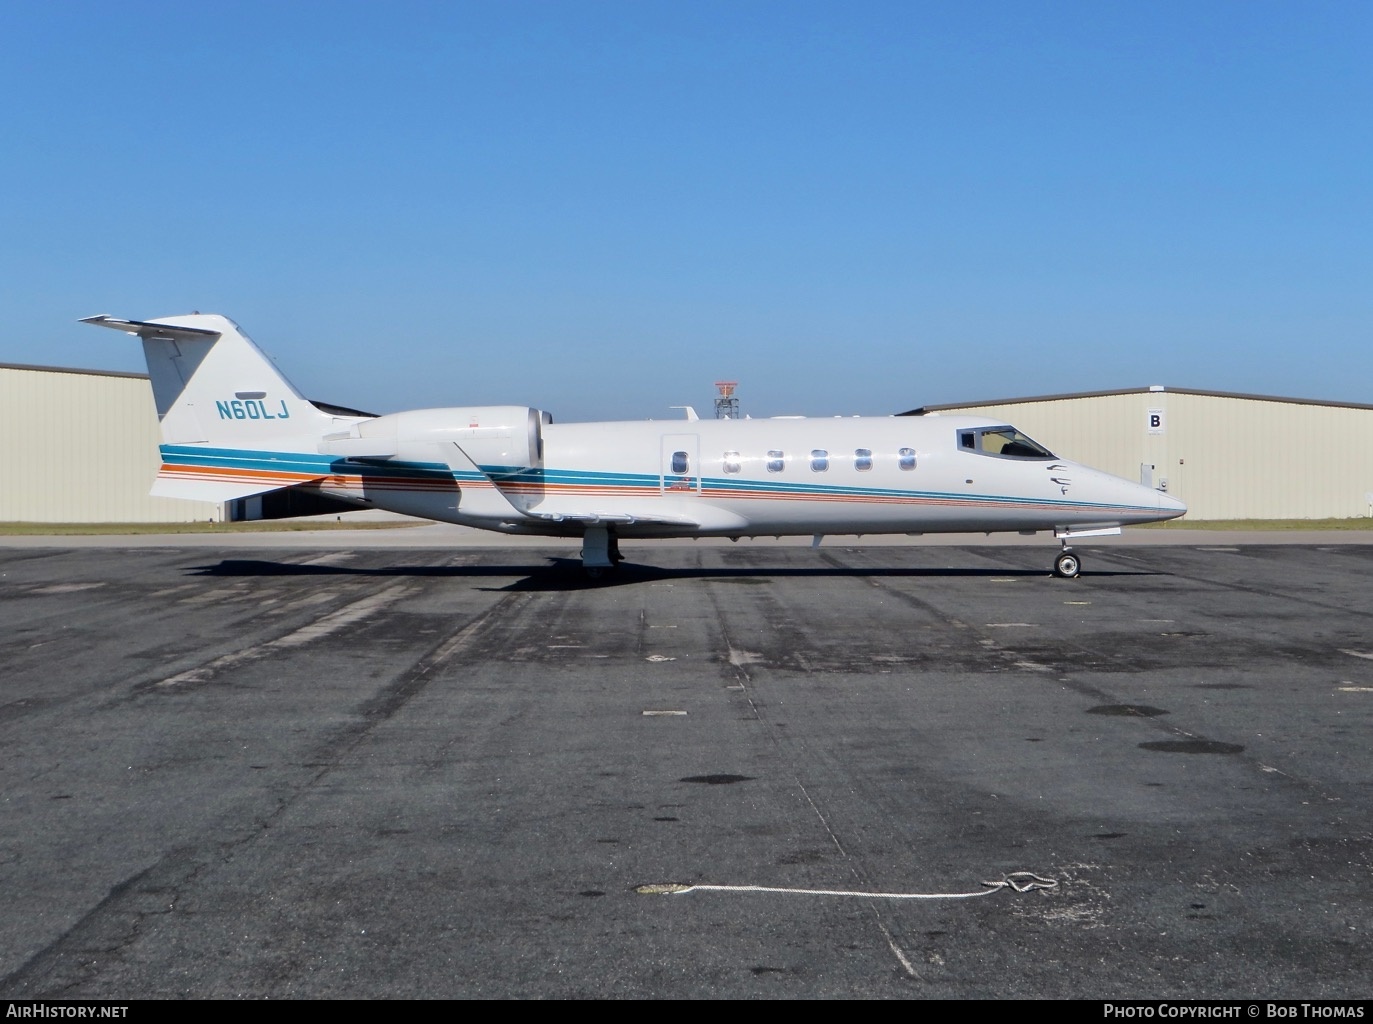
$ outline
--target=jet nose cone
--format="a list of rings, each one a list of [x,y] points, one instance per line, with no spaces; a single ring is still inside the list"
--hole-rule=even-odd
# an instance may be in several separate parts
[[[1158,503],[1160,511],[1164,513],[1164,518],[1171,519],[1184,515],[1187,511],[1187,505],[1176,498],[1158,491]]]

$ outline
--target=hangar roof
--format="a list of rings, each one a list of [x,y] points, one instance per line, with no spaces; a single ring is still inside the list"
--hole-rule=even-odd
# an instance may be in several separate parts
[[[0,363],[0,370],[6,369],[37,372],[59,373],[80,375],[140,379],[145,380],[149,379],[147,374],[141,373],[21,364]],[[326,413],[339,416],[375,418],[378,414],[358,410],[336,404],[306,399]]]
[[[128,372],[86,369],[66,367],[4,363],[0,363],[0,369],[9,369],[25,371],[60,373],[95,376],[103,376],[147,379],[147,374]]]
[[[904,416],[917,416],[935,412],[950,411],[988,406],[1008,405],[1156,393],[1170,393],[1242,400],[1366,410],[1373,410],[1373,404],[1354,403],[1185,388],[1167,388],[1160,386],[1008,398],[994,400],[926,405],[898,414]]]

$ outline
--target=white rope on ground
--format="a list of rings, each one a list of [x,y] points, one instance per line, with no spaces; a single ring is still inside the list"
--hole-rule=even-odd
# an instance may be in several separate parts
[[[989,895],[1007,888],[1019,893],[1035,890],[1050,890],[1057,887],[1058,881],[1026,871],[1008,874],[998,881],[985,881],[981,883],[986,889],[974,892],[935,894],[913,893],[892,893],[786,888],[751,885],[725,885],[705,884],[689,885],[673,883],[643,885],[636,888],[636,893],[645,894],[678,895],[701,891],[743,892],[816,895],[866,898],[873,899],[965,899]]]

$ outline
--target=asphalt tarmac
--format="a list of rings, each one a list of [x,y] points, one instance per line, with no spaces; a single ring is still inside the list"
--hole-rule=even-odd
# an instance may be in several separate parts
[[[178,543],[37,541],[0,546],[0,996],[8,999],[213,997],[1365,999],[1373,976],[1373,598],[1373,543],[1250,544],[1220,538],[1082,547],[1084,576],[1069,582],[1049,576],[1052,543],[861,546],[626,544],[627,564],[606,584],[584,583],[568,546],[392,547],[378,537],[358,547],[235,537],[232,549]]]

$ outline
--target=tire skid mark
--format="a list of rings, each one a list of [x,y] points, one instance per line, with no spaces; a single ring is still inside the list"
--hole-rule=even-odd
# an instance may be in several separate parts
[[[1220,580],[1207,576],[1170,569],[1166,573],[1171,578],[1254,595],[1364,618],[1373,617],[1373,609],[1366,610],[1343,603],[1317,600],[1287,591],[1270,590],[1262,587]],[[1094,550],[1093,557],[1112,557],[1125,563],[1138,562],[1139,558],[1115,548]]]
[[[179,891],[187,886],[222,852],[221,848],[197,850],[181,847],[169,851],[156,862],[114,884],[106,895],[69,928],[6,976],[0,977],[0,990],[15,998],[78,999],[83,985],[93,979],[105,964],[138,938],[147,918],[175,912]]]
[[[138,691],[163,690],[207,681],[220,672],[277,651],[295,648],[323,638],[367,617],[407,595],[413,588],[409,583],[398,583],[360,599],[278,638],[228,653],[196,667],[138,687]]]
[[[126,615],[130,597],[125,588],[105,582],[99,584],[87,583],[68,583],[42,584],[31,582],[9,584],[0,579],[0,601],[8,605],[5,612],[6,626],[12,630],[18,624],[31,629],[57,624],[61,629],[73,625],[73,610],[69,603],[44,600],[74,597],[80,603],[79,626],[84,629],[99,627]],[[145,595],[135,591],[134,601],[149,598],[164,599],[162,591]]]
[[[1020,670],[1041,673],[1056,672],[1054,666],[1035,661],[1024,653],[1015,650],[1011,643],[1003,643],[1001,638],[1014,635],[1001,632],[991,635],[983,635],[984,631],[944,611],[934,604],[906,591],[896,588],[876,577],[870,576],[864,579],[869,585],[913,607],[919,608],[955,629],[968,630],[979,637],[977,643],[984,650],[1000,659],[1009,666]],[[1118,702],[1114,696],[1101,689],[1069,678],[1063,682],[1069,688],[1100,703]],[[1059,635],[1058,639],[1075,650],[1108,663],[1124,664],[1123,658],[1091,649]],[[822,553],[821,557],[837,568],[848,568],[828,553]]]
[[[979,645],[1022,671],[1034,671],[1040,679],[1054,678],[1065,688],[1103,704],[1121,704],[1120,696],[1073,678],[1070,669],[1059,669],[1027,660],[1024,655],[990,637],[977,640]],[[963,628],[973,628],[923,600],[894,588],[873,576],[865,580],[872,586],[908,604],[926,610],[947,622]],[[1175,739],[1185,741],[1204,741],[1208,738],[1167,722],[1159,717],[1133,716],[1135,721]],[[1316,782],[1278,771],[1277,774],[1328,802],[1339,802],[1339,797],[1322,789]],[[1060,637],[1066,645],[1092,656],[1117,661],[1121,659],[1093,650],[1077,642]],[[1273,774],[1275,770],[1247,752],[1239,758],[1262,773]],[[820,557],[836,567],[845,567],[829,554],[823,553]]]
[[[175,913],[183,892],[204,872],[233,859],[238,852],[264,837],[296,803],[326,778],[375,727],[392,716],[425,687],[440,669],[479,638],[485,628],[531,600],[530,594],[512,593],[440,640],[388,686],[356,709],[357,721],[338,729],[320,747],[324,755],[309,758],[318,766],[283,793],[279,790],[256,793],[257,804],[271,807],[262,813],[250,805],[234,824],[223,827],[231,834],[221,839],[212,834],[196,845],[178,845],[149,866],[123,879],[64,932],[0,980],[0,991],[52,998],[80,996],[86,983],[137,941],[148,918]],[[296,647],[322,635],[317,628],[327,623],[338,630],[412,589],[409,584],[397,584],[268,644],[251,648],[255,652],[279,648],[285,641]],[[206,829],[215,829],[216,822],[206,822]]]
[[[849,852],[825,812],[808,789],[783,745],[776,729],[772,728],[753,697],[753,677],[746,666],[761,660],[737,647],[729,629],[728,618],[721,606],[719,591],[713,587],[704,587],[704,592],[710,601],[716,616],[721,640],[727,654],[726,660],[737,682],[729,689],[742,692],[752,719],[765,727],[768,740],[782,763],[787,765],[792,781],[839,855],[841,862],[861,885],[868,885],[871,881],[864,871],[861,862]],[[875,926],[907,977],[918,978],[919,974],[884,918],[880,907],[871,902],[867,907]],[[810,669],[802,658],[802,671],[809,673]],[[777,602],[771,602],[775,611],[780,607]]]
[[[426,685],[437,671],[445,666],[457,654],[471,645],[489,624],[511,618],[518,614],[521,606],[533,599],[529,593],[515,592],[507,595],[441,641],[378,694],[359,707],[359,713],[366,722],[369,730],[376,722],[389,718]]]
[[[346,550],[340,551],[331,551],[293,563],[303,566],[333,566],[343,562],[352,561],[355,557],[355,552]]]

